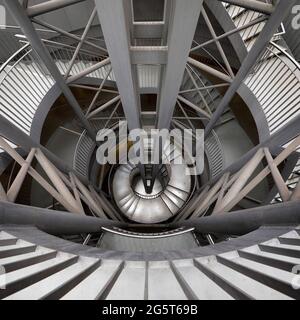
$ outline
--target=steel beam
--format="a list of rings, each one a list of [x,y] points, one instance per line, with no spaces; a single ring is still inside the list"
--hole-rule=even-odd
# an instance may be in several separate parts
[[[246,24],[234,29],[227,32],[213,39],[207,41],[198,45],[197,46],[192,48],[190,52],[193,52],[198,50],[208,45],[229,37],[233,35],[249,28],[255,25],[265,21],[268,19],[268,16],[262,16]]]
[[[242,168],[255,154],[260,148],[264,148],[267,147],[272,151],[275,147],[278,151],[278,147],[285,145],[299,135],[300,121],[300,115],[299,115],[284,126],[270,137],[249,151],[244,155],[237,161],[224,170],[209,183],[212,184],[216,182],[224,173],[228,171],[232,172],[236,172]]]
[[[293,193],[291,197],[292,202],[293,201],[300,200],[300,180],[299,180],[296,187],[293,191]]]
[[[283,20],[290,11],[292,7],[296,2],[298,0],[281,0],[277,5],[273,14],[272,14],[246,58],[233,81],[219,105],[216,111],[213,115],[210,121],[205,129],[205,137],[207,138],[211,131],[218,121],[226,109],[239,88],[242,83],[251,71],[253,68],[257,60],[260,59],[274,34]]]
[[[190,57],[187,59],[188,63],[202,71],[212,75],[217,78],[223,81],[230,83],[232,82],[232,78],[226,74],[205,64],[198,61]]]
[[[169,226],[175,228],[185,226],[189,227],[192,226],[200,233],[224,234],[227,235],[243,235],[253,231],[263,226],[276,225],[295,225],[300,223],[300,200],[285,203],[265,206],[252,209],[247,209],[219,215],[184,221],[172,224]]]
[[[0,202],[0,224],[6,224],[29,225],[34,226],[52,235],[71,235],[85,233],[93,233],[101,231],[101,227],[109,227],[116,226],[120,227],[125,226],[123,223],[99,218],[76,215],[77,214],[61,211],[57,211],[14,204],[6,202]]]
[[[134,22],[133,27],[134,38],[147,39],[158,39],[162,38],[164,23],[163,21],[143,21],[141,22]]]
[[[53,164],[63,172],[66,173],[72,172],[73,170],[54,154],[50,151],[38,143],[34,141],[31,137],[27,135],[21,130],[15,126],[9,121],[7,119],[0,115],[0,136],[1,136],[12,142],[28,153],[30,152],[32,148],[41,149],[42,151]],[[80,179],[80,180],[86,184],[88,184],[86,178],[78,174],[76,174]]]
[[[5,5],[10,11],[15,20],[17,21],[31,45],[32,47],[37,53],[55,80],[62,91],[68,102],[83,125],[89,134],[92,139],[96,138],[96,133],[88,121],[85,117],[79,104],[70,89],[67,85],[64,79],[53,60],[50,54],[39,37],[30,20],[26,14],[24,10],[17,0],[5,0]]]
[[[136,129],[141,127],[140,112],[140,99],[138,94],[137,75],[132,65],[132,59],[130,50],[131,46],[131,31],[132,25],[131,2],[130,0],[95,0],[97,10],[107,48],[116,80],[117,85],[121,98],[124,111],[128,124],[130,130]]]
[[[186,1],[178,0],[171,1],[170,20],[168,27],[168,39],[167,37],[168,52],[167,63],[163,72],[160,93],[158,99],[158,110],[157,129],[169,129],[176,104],[176,102],[182,81],[187,61],[192,44],[199,17],[202,7],[202,0],[188,0]]]
[[[148,47],[132,46],[131,49],[132,60],[132,64],[141,65],[161,65],[166,64],[167,60],[168,47],[163,46],[161,47],[157,46],[153,47]]]
[[[66,83],[69,84],[71,84],[77,81],[82,78],[83,78],[92,73],[104,67],[110,63],[110,59],[108,58],[105,59],[85,69],[77,74],[70,76],[66,79]]]
[[[52,11],[62,8],[78,3],[85,1],[86,0],[50,0],[52,1],[47,1],[42,3],[31,6],[27,8],[27,14],[29,17],[33,17],[51,12]],[[12,1],[14,0],[9,0]]]

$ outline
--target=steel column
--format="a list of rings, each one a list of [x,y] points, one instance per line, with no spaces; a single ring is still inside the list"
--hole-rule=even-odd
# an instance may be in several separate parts
[[[140,99],[138,94],[136,74],[134,71],[132,64],[132,59],[130,50],[131,46],[131,32],[132,24],[131,1],[127,0],[95,0],[96,7],[98,11],[98,14],[111,62],[122,103],[124,111],[128,124],[130,130],[136,129],[141,127],[140,114]]]
[[[169,129],[176,104],[176,102],[182,81],[187,61],[192,44],[199,17],[202,7],[202,0],[189,0],[185,1],[179,0],[175,0],[171,2],[170,21],[168,27],[168,52],[167,63],[163,72],[162,77],[161,90],[158,99],[158,110],[157,129]]]

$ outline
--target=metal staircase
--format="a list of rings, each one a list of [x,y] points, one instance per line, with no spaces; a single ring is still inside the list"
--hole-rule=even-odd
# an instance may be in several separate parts
[[[70,243],[60,239],[61,250],[50,248],[56,246],[49,240],[49,248],[38,244],[41,238],[51,240],[51,236],[35,231],[37,244],[22,240],[15,235],[17,229],[17,234],[27,237],[32,228],[13,227],[6,226],[0,234],[0,263],[6,270],[6,289],[0,291],[1,298],[8,300],[20,300],[24,299],[41,300],[48,299],[77,300],[101,300],[122,299],[135,300],[144,299],[148,300],[207,299],[227,300],[238,299],[253,299],[257,300],[270,299],[299,299],[300,291],[294,289],[297,275],[291,271],[300,263],[300,228],[287,228],[278,230],[278,236],[269,240],[256,245],[229,252],[231,239],[228,243],[227,252],[215,255],[203,254],[197,257],[197,248],[193,259],[171,259],[158,261],[150,260],[145,261],[102,258],[96,258],[102,252],[94,249],[93,254],[89,253],[88,247],[81,247],[81,254],[74,254],[74,250],[67,249],[75,246]],[[267,227],[262,231],[266,234],[271,232],[273,227]],[[244,245],[248,244],[245,238]],[[131,290],[127,290],[130,284]]]
[[[235,119],[225,99],[237,77],[228,62],[217,35],[211,32],[223,63],[206,51],[212,60],[206,65],[197,58],[186,58],[199,45],[192,38],[201,10],[209,30],[208,8],[197,0],[191,0],[189,10],[177,0],[171,10],[166,4],[164,21],[135,21],[124,6],[125,2],[96,0],[96,6],[81,38],[72,34],[80,44],[74,46],[48,40],[37,41],[38,35],[32,30],[34,21],[17,1],[9,2],[23,24],[25,45],[0,67],[0,145],[20,169],[6,189],[0,182],[0,267],[0,287],[1,300],[110,300],[114,299],[143,300],[225,300],[300,299],[299,277],[296,267],[300,265],[300,227],[296,223],[299,219],[299,161],[287,180],[284,174],[291,157],[299,156],[300,76],[300,66],[282,39],[283,29],[277,32],[243,83],[257,100],[260,113],[268,125],[267,136],[232,166],[225,168],[223,146],[214,127]],[[145,187],[145,177],[135,163],[111,166],[107,173],[95,162],[96,132],[104,128],[119,129],[116,119],[126,118],[131,121],[129,129],[141,127],[141,118],[147,113],[154,116],[157,128],[205,128],[206,176],[193,178],[186,174],[187,164],[175,165],[175,158],[159,169],[151,194]],[[42,126],[53,103],[62,92],[80,122],[72,169],[39,144],[32,125],[38,120]],[[218,2],[225,13],[224,6],[235,25],[249,53],[271,18],[251,10]],[[66,212],[19,206],[14,204],[27,177],[38,183]],[[107,48],[105,56],[82,46],[87,40],[88,27],[98,13]],[[283,201],[283,205],[260,206],[262,202],[250,197],[266,181],[279,193],[271,203]],[[89,108],[79,104],[70,88],[96,91]],[[142,94],[158,96],[156,105],[150,106],[154,111],[143,111],[139,100]],[[240,209],[243,200],[255,203],[255,210],[231,212]],[[175,24],[182,15],[190,16],[194,23]],[[109,101],[98,103],[102,92],[114,95]],[[115,31],[109,27],[116,11],[119,16]],[[8,143],[10,128],[19,142]],[[161,232],[153,232],[154,224],[163,223]],[[26,151],[25,156],[19,154],[14,143]],[[148,232],[138,232],[141,223]],[[224,98],[221,87],[229,87]],[[214,84],[212,79],[219,78],[223,83]],[[43,174],[36,167],[36,162],[43,168]],[[145,166],[146,173],[153,168]],[[225,111],[218,117],[219,109]],[[149,37],[153,32],[157,39]],[[243,221],[236,218],[239,213]]]

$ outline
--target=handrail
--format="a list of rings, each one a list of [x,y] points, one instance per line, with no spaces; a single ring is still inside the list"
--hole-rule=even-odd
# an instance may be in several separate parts
[[[75,51],[76,50],[76,46],[74,46],[50,40],[42,39],[43,43],[44,43],[49,47],[53,46],[52,45],[65,48],[71,49]],[[82,48],[81,47],[80,52],[88,54],[93,55],[94,59],[95,58],[96,52],[93,52]],[[97,55],[97,57],[100,57],[104,59],[108,57],[108,55]]]
[[[159,239],[168,238],[181,235],[192,232],[196,229],[194,227],[186,228],[182,227],[177,229],[165,232],[148,234],[144,233],[131,232],[126,230],[115,227],[111,228],[106,227],[102,227],[102,231],[103,230],[110,233],[130,238],[145,239]]]
[[[27,43],[14,53],[0,68],[0,110],[2,115],[21,129],[27,134],[30,135],[32,123],[36,113],[43,99],[55,83],[54,80],[29,43]],[[63,75],[67,72],[69,64],[76,49],[75,47],[70,46],[51,41],[44,40],[45,45],[53,55],[58,68]],[[75,75],[82,72],[82,70],[89,67],[93,64],[100,62],[103,57],[98,56],[86,50],[82,49],[79,53],[76,61],[71,70],[70,75]],[[105,76],[107,65],[89,74],[88,77],[95,77],[101,79]],[[114,80],[114,75],[110,74],[110,80]],[[53,46],[56,46],[57,52]]]
[[[271,41],[272,46],[277,47],[275,48],[281,52],[281,54],[282,54],[286,56],[297,68],[298,69],[300,70],[300,63],[291,55],[285,50],[281,49],[283,48],[281,47],[275,43],[276,42]]]
[[[1,65],[0,69],[0,73],[4,70],[6,66],[8,66],[11,61],[19,54],[28,47],[31,45],[28,43],[22,47],[11,56],[6,62]]]

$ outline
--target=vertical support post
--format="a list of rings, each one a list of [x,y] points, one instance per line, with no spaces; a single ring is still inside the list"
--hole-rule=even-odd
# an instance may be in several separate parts
[[[162,79],[161,88],[158,99],[158,110],[157,129],[170,129],[171,121],[174,111],[178,95],[182,81],[186,65],[189,55],[196,29],[202,5],[203,0],[188,0],[184,1],[180,0],[174,0],[171,2],[170,19],[168,29],[168,39],[167,37],[168,52],[167,63],[162,74]]]
[[[140,114],[140,99],[137,88],[137,75],[132,65],[130,49],[131,45],[131,29],[133,21],[131,9],[131,0],[95,0],[95,2],[102,30],[116,80],[128,126],[130,130],[136,129],[141,127]]]

